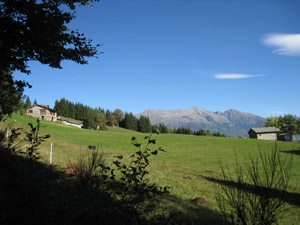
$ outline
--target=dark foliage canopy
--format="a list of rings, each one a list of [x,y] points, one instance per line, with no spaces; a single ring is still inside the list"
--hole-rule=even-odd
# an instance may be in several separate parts
[[[14,81],[12,75],[11,71],[1,71],[0,76],[0,120],[2,119],[2,115],[8,114],[12,112],[19,103],[26,83],[22,81]]]
[[[67,26],[75,17],[75,7],[81,5],[86,5],[99,0],[0,0],[0,63],[1,87],[4,85],[2,81],[3,73],[9,73],[11,77],[13,72],[18,70],[29,75],[30,71],[28,64],[29,61],[36,61],[54,68],[62,68],[60,63],[64,60],[71,60],[80,64],[87,64],[86,57],[92,57],[97,55],[97,46],[93,46],[91,40],[85,38],[84,35],[77,30],[70,30]],[[10,82],[10,89],[14,89],[20,90],[29,85],[24,81],[18,81],[16,82]],[[12,111],[5,112],[3,103],[7,100],[2,98],[0,107],[2,112],[9,113]],[[15,90],[16,95],[21,93]],[[6,80],[12,80],[9,76]]]

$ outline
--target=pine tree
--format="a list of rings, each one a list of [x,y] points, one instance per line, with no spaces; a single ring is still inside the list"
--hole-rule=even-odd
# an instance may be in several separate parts
[[[108,108],[105,112],[105,115],[108,122],[109,120],[109,119],[112,113]]]
[[[60,106],[60,102],[57,100],[55,100],[54,109],[57,113],[58,115],[62,115],[61,114],[60,111],[61,113]]]
[[[170,131],[168,127],[161,123],[159,125],[159,129],[160,133],[170,133]]]
[[[31,102],[29,96],[27,96],[24,106],[25,110],[29,107],[31,106]]]
[[[126,111],[124,119],[120,122],[120,127],[122,127],[128,129],[137,131],[138,129],[138,121],[136,117],[134,117],[132,113],[127,113]]]
[[[160,134],[158,133],[160,133],[159,128],[157,125],[153,125],[152,128],[152,133]]]

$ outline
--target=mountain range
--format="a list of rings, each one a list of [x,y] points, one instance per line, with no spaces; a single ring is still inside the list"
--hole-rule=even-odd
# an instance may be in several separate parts
[[[214,112],[196,107],[192,107],[184,111],[180,109],[174,110],[161,110],[163,109],[146,110],[142,112],[135,115],[136,117],[145,116],[149,117],[150,120],[153,125],[158,125],[160,122],[167,126],[171,129],[181,127],[190,128],[193,130],[205,129],[205,130],[209,129],[211,132],[220,132],[228,136],[236,137],[241,136],[243,137],[248,136],[248,132],[250,128],[264,126],[266,119],[262,117],[249,113],[241,112],[234,109],[230,109],[224,112]]]

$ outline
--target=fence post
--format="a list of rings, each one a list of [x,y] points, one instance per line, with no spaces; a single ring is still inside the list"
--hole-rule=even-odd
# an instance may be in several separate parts
[[[51,141],[50,150],[50,166],[52,163],[52,143]]]
[[[9,127],[7,127],[6,138],[6,143],[8,143],[8,137],[9,131]]]

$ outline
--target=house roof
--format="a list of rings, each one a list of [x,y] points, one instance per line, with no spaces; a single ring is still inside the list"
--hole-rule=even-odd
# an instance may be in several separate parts
[[[259,128],[251,128],[248,133],[249,134],[252,129],[255,133],[279,133],[280,131],[278,128],[274,127],[261,127]]]
[[[36,105],[33,105],[27,108],[26,110],[27,110],[36,106],[47,109],[51,111],[56,112],[56,111],[48,107],[49,106],[34,104]]]

